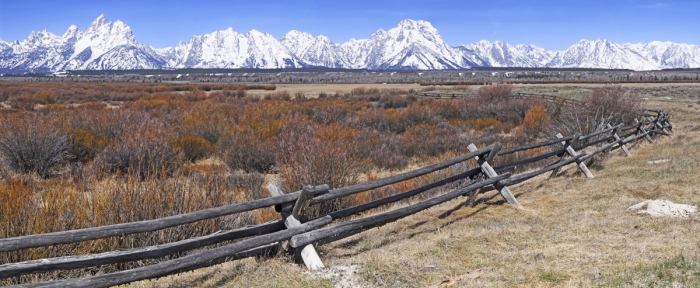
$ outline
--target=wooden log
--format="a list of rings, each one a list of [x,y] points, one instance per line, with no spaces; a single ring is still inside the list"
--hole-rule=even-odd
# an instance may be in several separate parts
[[[435,182],[397,194],[376,200],[355,206],[332,212],[328,214],[334,220],[340,219],[378,207],[405,199],[419,194],[426,191],[458,180],[465,179],[478,174],[482,172],[480,168],[476,168],[462,173],[457,174]]]
[[[516,147],[510,147],[501,149],[498,155],[505,155],[520,151],[547,146],[560,143],[562,141],[567,141],[571,140],[574,136],[567,136],[569,137],[565,137],[562,139],[555,139],[531,144],[515,146]]]
[[[558,162],[552,165],[550,165],[536,171],[531,172],[517,175],[507,179],[501,180],[497,183],[500,185],[514,185],[547,172],[564,166],[578,161],[578,159],[588,154],[580,154],[571,158],[569,158],[562,162]]]
[[[413,205],[395,210],[359,219],[338,224],[333,226],[320,229],[293,236],[290,241],[292,247],[301,247],[328,238],[340,235],[349,236],[353,234],[346,234],[355,230],[355,234],[368,229],[386,224],[411,215],[434,206],[448,201],[465,194],[472,190],[491,185],[499,181],[510,177],[510,173],[506,173],[498,176],[468,185],[464,187]]]
[[[611,126],[606,128],[592,133],[588,135],[581,136],[580,140],[582,141],[592,137],[606,133],[623,127],[623,124],[620,124],[613,127]]]
[[[659,122],[662,121],[666,117],[665,113],[663,111],[659,111],[653,122],[654,128],[658,128],[662,131],[668,135],[669,134],[670,134],[668,130],[666,130],[662,124]]]
[[[552,157],[556,156],[562,153],[562,152],[566,153],[565,149],[562,148],[562,149],[537,156],[522,160],[495,167],[494,168],[495,171],[500,172],[506,170],[510,168],[524,165],[533,163]]]
[[[292,203],[286,203],[282,204],[275,205],[275,209],[281,216],[281,218],[285,220],[291,215],[291,210],[294,204]],[[278,182],[271,182],[267,187],[268,190],[271,197],[275,197],[285,195],[281,186]],[[289,244],[287,240],[283,240],[278,243],[278,248],[275,250],[279,253],[283,253],[289,251]],[[287,227],[285,222],[285,227]]]
[[[273,182],[269,184],[268,184],[267,188],[270,195],[270,197],[274,197],[281,196],[285,195],[280,184],[277,182]],[[275,205],[275,209],[277,213],[278,212],[282,214],[282,219],[286,218],[290,212],[293,206],[293,203],[289,202],[291,203],[287,203]]]
[[[557,162],[564,162],[568,151],[567,148],[570,147],[574,146],[580,137],[578,133],[574,135],[573,139],[568,141],[562,142],[560,143],[565,143],[564,146],[564,150],[563,152],[559,154],[560,158],[561,159]],[[551,173],[549,178],[552,178],[556,176],[560,169],[559,168],[555,168]]]
[[[653,143],[652,139],[651,138],[644,127],[640,124],[644,124],[642,123],[644,122],[640,123],[636,118],[634,119],[635,123],[637,123],[641,125],[638,127],[638,131],[640,131],[647,136],[645,136],[645,137],[649,143]]]
[[[37,247],[71,243],[117,236],[127,235],[136,233],[153,231],[175,226],[228,215],[257,209],[295,201],[302,191],[297,192],[286,194],[282,196],[259,199],[251,201],[218,207],[172,216],[149,220],[73,230],[0,239],[0,252],[12,251],[22,249]],[[317,191],[323,191],[324,187],[317,187]]]
[[[491,151],[492,147],[491,145],[473,152],[459,156],[446,161],[427,166],[414,170],[380,179],[340,188],[336,188],[323,195],[315,197],[313,198],[311,203],[315,204],[338,198],[347,196],[361,192],[407,180],[443,169],[455,164],[471,159],[478,155],[482,155]]]
[[[631,129],[639,130],[639,126],[643,125],[637,121],[637,123],[621,128],[620,131],[624,131],[633,130]]]
[[[614,140],[614,137],[612,136],[607,136],[585,144],[578,146],[573,146],[572,148],[577,151],[580,151],[591,146],[595,146],[596,145]]]
[[[624,144],[625,144],[636,141],[647,136],[648,132],[646,133],[644,133],[637,135],[634,137],[628,139],[627,137],[622,137],[623,139],[627,139],[622,142]],[[618,146],[613,147],[613,150],[616,149],[620,148],[619,144]],[[628,137],[631,136],[630,134]],[[633,133],[632,135],[634,135]]]
[[[642,138],[645,138],[650,133],[646,132],[636,136],[630,139],[625,140],[623,143],[625,144],[638,140]]]
[[[143,267],[107,274],[81,278],[61,280],[49,282],[33,283],[18,286],[21,287],[108,287],[142,280],[155,278],[190,269],[193,267],[203,267],[211,265],[212,262],[223,257],[230,257],[238,253],[268,244],[280,241],[311,230],[331,222],[331,217],[327,216],[316,220],[305,223],[297,227],[247,239],[234,243],[188,255],[178,258]]]
[[[601,152],[602,152],[606,151],[610,149],[614,146],[618,144],[622,144],[624,141],[624,139],[620,139],[593,151],[587,154],[587,155],[580,158],[580,161],[584,161],[588,159]]]
[[[496,155],[498,154],[502,147],[502,143],[498,142],[494,144],[492,149],[488,154],[487,158],[484,160],[489,163],[494,163],[492,162]]]
[[[316,194],[315,187],[307,185],[302,188],[302,192],[300,196],[293,207],[292,212],[292,216],[299,220],[301,220],[306,210],[310,204],[311,200],[314,196]]]
[[[59,270],[65,270],[124,262],[158,258],[180,252],[183,252],[226,241],[278,231],[284,228],[283,220],[279,220],[264,224],[226,231],[222,231],[209,235],[160,245],[108,252],[96,254],[52,258],[27,261],[0,265],[0,278],[6,278],[25,274]]]
[[[507,186],[504,186],[496,184],[494,186],[504,198],[508,203],[514,205],[522,210],[522,207]],[[498,176],[498,175],[488,162],[476,156],[474,158],[480,166],[483,172],[487,177],[492,178]],[[468,145],[468,149],[472,152],[474,152],[478,150],[476,146],[473,143]]]
[[[277,254],[277,249],[280,247],[276,244],[272,244],[264,246],[247,250],[242,252],[238,252],[231,255],[216,258],[210,261],[197,265],[189,267],[176,271],[169,272],[168,274],[161,276],[161,277],[169,275],[191,271],[198,269],[215,265],[236,260],[251,257],[272,257]]]
[[[325,267],[317,253],[315,249],[313,244],[308,244],[301,249],[297,249],[297,253],[309,271],[319,270],[325,268]],[[288,216],[284,224],[289,228],[295,228],[303,224],[298,220],[292,216]],[[323,217],[328,217],[327,215]]]
[[[585,175],[586,177],[590,179],[594,178],[594,176],[583,162],[579,160],[577,160],[577,164],[580,169]],[[574,148],[570,146],[569,145],[566,149],[567,153],[572,157],[576,157],[578,155]],[[563,136],[559,133],[555,136],[558,138],[563,138]],[[566,146],[566,142],[561,142],[563,143],[561,144]]]
[[[666,129],[665,128],[665,127],[658,122],[655,122],[656,127],[657,127],[663,131],[663,132],[667,134],[665,135],[670,135],[670,132]]]
[[[627,157],[631,157],[631,154],[627,148],[624,144],[625,143],[620,143],[620,145],[623,151],[626,155]],[[613,135],[616,141],[618,141],[621,139],[617,134],[616,132],[613,132]],[[611,125],[609,124],[606,125],[609,127],[611,127]]]
[[[500,151],[502,147],[501,143],[497,142],[492,150],[488,155],[488,157],[484,160],[488,163],[492,163],[493,159]],[[476,189],[471,191],[468,198],[467,203],[470,207],[474,206],[476,202],[476,199],[480,193],[483,189],[484,188],[479,188],[481,189]]]
[[[300,219],[301,219],[306,209],[310,204],[311,199],[315,193],[314,186],[307,185],[302,188],[302,192],[300,196],[293,207],[292,214],[285,219],[285,226],[288,228],[293,228],[301,225]],[[317,270],[325,268],[313,245],[310,244],[303,247],[301,250],[297,249],[297,256],[300,256],[307,269],[311,271]]]

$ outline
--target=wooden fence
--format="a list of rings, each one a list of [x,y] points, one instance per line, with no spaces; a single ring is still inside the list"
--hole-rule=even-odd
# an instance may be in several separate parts
[[[314,246],[335,241],[402,218],[463,195],[468,196],[469,203],[473,203],[480,193],[496,189],[509,204],[522,208],[508,187],[551,171],[551,178],[564,166],[574,164],[589,178],[595,177],[585,165],[585,160],[597,154],[622,149],[627,156],[631,155],[626,145],[644,139],[652,143],[655,137],[672,133],[670,114],[663,111],[647,110],[648,114],[631,126],[617,125],[587,135],[557,136],[557,138],[537,143],[505,148],[499,142],[480,149],[471,143],[468,147],[470,153],[411,171],[364,183],[331,189],[326,185],[306,186],[300,191],[285,193],[274,183],[267,187],[272,197],[157,219],[67,231],[0,239],[0,252],[4,252],[147,232],[222,216],[274,206],[284,219],[195,238],[160,245],[94,254],[43,259],[0,265],[0,279],[47,271],[64,270],[156,258],[198,249],[185,256],[147,266],[107,274],[88,277],[18,285],[18,287],[106,287],[188,271],[246,257],[272,255],[282,250],[296,253],[311,270],[322,268],[323,264],[316,252]],[[441,170],[473,159],[478,167],[401,193],[339,210],[302,222],[307,208],[312,205],[397,183]],[[410,206],[349,221],[338,221],[368,210],[399,201],[456,181],[466,181],[458,188]],[[526,159],[493,167],[495,157],[547,146],[546,153]],[[513,168],[536,163],[547,159],[551,160],[534,171],[513,175]],[[211,249],[199,249],[206,246],[238,239],[242,240]]]

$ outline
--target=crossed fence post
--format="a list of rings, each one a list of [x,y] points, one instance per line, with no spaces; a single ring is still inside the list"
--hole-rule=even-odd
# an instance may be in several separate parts
[[[573,136],[571,140],[560,142],[564,145],[565,149],[565,150],[569,148],[569,147],[573,147],[577,142],[579,140],[580,134],[578,134],[578,133]],[[558,155],[560,158],[558,162],[562,162],[565,161],[568,151],[565,151]],[[561,168],[556,168],[551,173],[549,178],[552,178],[556,176],[560,169]],[[557,138],[562,138],[560,133],[559,135],[558,133]]]
[[[631,154],[628,149],[622,141],[620,144],[620,146],[627,157],[631,157]],[[615,140],[616,141],[620,141],[621,138],[618,136],[617,131],[618,128],[616,128],[612,130],[612,134]],[[608,128],[612,128],[612,127],[608,122],[607,127]],[[612,146],[611,148],[606,152],[610,152],[612,150]]]
[[[643,121],[641,122],[636,118],[635,117],[634,121],[638,126],[637,130],[635,134],[637,134],[640,132],[641,132],[647,135],[645,137],[649,143],[653,143],[653,141],[651,137],[649,135],[644,127],[643,128],[644,123]]]
[[[493,178],[498,176],[498,175],[490,164],[489,164],[500,150],[502,146],[499,142],[494,147],[489,153],[486,158],[483,158],[483,155],[474,157],[474,158],[480,166],[483,173],[485,175],[489,178]],[[508,203],[514,205],[522,210],[522,207],[507,186],[501,185],[496,182],[493,186],[504,198]],[[476,146],[473,143],[468,145],[469,152],[474,152],[478,150]],[[469,200],[472,204],[478,193],[474,193],[473,195],[470,195],[470,200]]]
[[[572,142],[577,141],[579,137],[575,137],[571,142],[563,141],[561,143],[565,148],[566,152],[570,155],[568,156],[574,157],[578,156],[578,154],[575,150],[572,145]],[[593,174],[592,174],[583,161],[577,159],[576,162],[581,171],[585,174],[586,177],[590,179],[594,178]],[[564,138],[562,134],[560,133],[559,133],[555,136],[558,138]]]
[[[309,207],[312,199],[316,193],[316,187],[309,185],[303,186],[301,194],[297,200],[293,205],[291,203],[276,207],[285,221],[284,223],[287,228],[294,228],[302,225],[301,221],[307,208]],[[317,270],[325,268],[325,267],[312,244],[308,244],[301,249],[296,249],[295,254],[301,258],[308,270]],[[284,193],[278,183],[275,182],[268,185],[268,190],[273,197],[283,195]],[[280,247],[279,251],[288,251],[290,246],[287,240],[280,242]],[[325,190],[327,190],[329,186],[325,185]]]

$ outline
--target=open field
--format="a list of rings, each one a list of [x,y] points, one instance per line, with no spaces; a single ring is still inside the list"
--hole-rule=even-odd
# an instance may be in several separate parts
[[[389,83],[385,84],[277,84],[277,89],[274,91],[288,91],[292,96],[299,92],[308,97],[316,97],[321,93],[334,94],[338,91],[347,93],[356,88],[398,89],[407,90],[412,89],[418,91],[428,87],[417,84],[402,84]],[[643,93],[645,97],[670,97],[675,96],[700,98],[700,83],[624,83],[620,86],[627,88],[628,87]],[[569,85],[559,84],[514,84],[514,92],[518,92],[553,95],[561,95],[566,97],[579,98],[586,93],[597,87],[602,86],[599,84],[573,84]],[[246,92],[250,95],[261,96],[270,93],[270,91],[262,90],[249,90]],[[482,85],[467,86],[475,94]],[[448,86],[440,86],[436,88],[443,88],[448,89],[452,87]]]
[[[387,84],[276,84],[277,88],[276,91],[288,91],[291,95],[295,95],[297,93],[303,93],[307,97],[316,97],[321,93],[325,93],[331,95],[339,91],[347,93],[356,88],[360,88],[362,87],[372,89],[370,88],[385,89],[398,89],[407,90],[411,89],[418,90],[424,88],[418,84],[399,84],[389,83]],[[261,90],[248,90],[246,94],[251,95],[261,96],[269,93],[269,91]]]
[[[337,274],[335,278],[322,278],[285,258],[241,260],[157,280],[134,283],[130,287],[300,287],[331,287],[335,285],[355,287],[424,287],[480,269],[484,276],[457,282],[455,287],[548,287],[552,286],[599,287],[648,287],[671,286],[695,287],[700,285],[700,241],[696,235],[700,228],[700,219],[697,215],[690,219],[656,218],[635,214],[625,209],[646,199],[663,199],[699,206],[700,166],[700,106],[697,86],[673,85],[688,89],[685,96],[659,95],[668,87],[639,87],[641,96],[649,98],[646,107],[671,111],[675,134],[670,138],[660,138],[657,144],[641,142],[631,150],[633,157],[614,156],[591,167],[596,178],[587,180],[571,166],[562,176],[551,179],[537,178],[511,188],[525,209],[520,211],[506,204],[493,191],[472,207],[464,207],[464,197],[376,229],[318,248],[324,264]],[[651,164],[647,161],[670,159],[667,163]],[[536,89],[555,89],[548,86]]]

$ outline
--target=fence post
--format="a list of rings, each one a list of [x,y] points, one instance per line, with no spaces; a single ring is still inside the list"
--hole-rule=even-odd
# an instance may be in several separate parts
[[[476,198],[486,189],[484,188],[481,188],[473,190],[469,193],[468,204],[471,208],[472,207],[474,206]],[[485,160],[486,162],[491,163],[493,159],[498,153],[501,149],[503,145],[499,142],[497,142],[492,149]]]
[[[643,122],[641,122],[636,118],[635,117],[634,122],[639,125],[637,131],[638,132],[642,131],[641,132],[646,134],[645,138],[647,139],[649,143],[653,143],[652,138],[648,135],[646,130],[643,126]]]
[[[489,178],[497,177],[498,175],[489,163],[488,164],[487,159],[492,159],[498,152],[493,153],[493,149],[489,154],[486,159],[482,159],[483,156],[478,156],[474,158],[480,166],[483,173]],[[522,207],[512,193],[507,186],[504,186],[497,183],[493,185],[495,189],[499,191],[500,193],[508,203],[514,205],[522,210]],[[478,150],[476,146],[473,143],[468,145],[469,152],[473,152]],[[500,150],[500,148],[497,149]]]
[[[627,148],[624,143],[621,142],[620,145],[623,151],[626,155],[627,157],[631,157],[631,154]],[[613,135],[615,140],[619,142],[620,138],[617,134],[617,128],[612,131],[612,135]],[[607,128],[611,128],[612,126],[612,125],[608,123],[607,126]],[[612,150],[612,147],[606,151],[608,152]]]
[[[579,140],[580,134],[576,133],[574,136],[571,140],[563,142],[565,147],[565,150],[569,147],[573,147],[577,142]],[[561,159],[557,162],[561,162],[565,160],[568,151],[565,151],[558,155]],[[558,172],[559,172],[560,168],[556,168],[551,173],[549,178],[551,178],[555,177]],[[560,138],[562,137],[557,137]]]
[[[307,185],[302,188],[301,194],[294,204],[287,204],[276,208],[281,215],[287,228],[292,228],[302,225],[301,220],[312,199],[315,194],[315,187]],[[300,256],[308,270],[316,270],[325,268],[313,245],[309,244],[302,249],[296,251]],[[271,196],[276,196],[285,195],[278,182],[273,182],[267,186]],[[279,251],[289,251],[289,242],[287,241],[280,242],[280,247]]]
[[[673,132],[673,126],[671,122],[670,124],[670,114],[668,113],[664,113],[664,117],[662,123],[663,127],[667,127],[672,134]]]
[[[590,171],[584,163],[578,160],[576,162],[581,170],[586,176],[586,177],[590,179],[594,178],[593,174]],[[567,146],[565,140],[564,142],[563,140],[562,145],[564,145],[567,152],[571,157],[574,157],[578,155],[574,148],[570,146]],[[563,138],[563,134],[559,133],[555,136],[558,138]]]
[[[660,122],[665,115],[662,110],[657,113],[657,117],[656,117],[654,122],[654,126],[659,128],[664,132],[668,134],[670,134],[669,132]]]
[[[310,185],[306,185],[302,188],[302,192],[300,196],[297,200],[292,210],[292,214],[285,219],[285,225],[289,228],[297,227],[302,225],[300,221],[301,220],[306,209],[310,204],[312,199],[316,192],[316,188]],[[296,252],[301,258],[308,270],[312,271],[325,268],[325,267],[312,244],[308,244],[299,251],[297,248]]]

